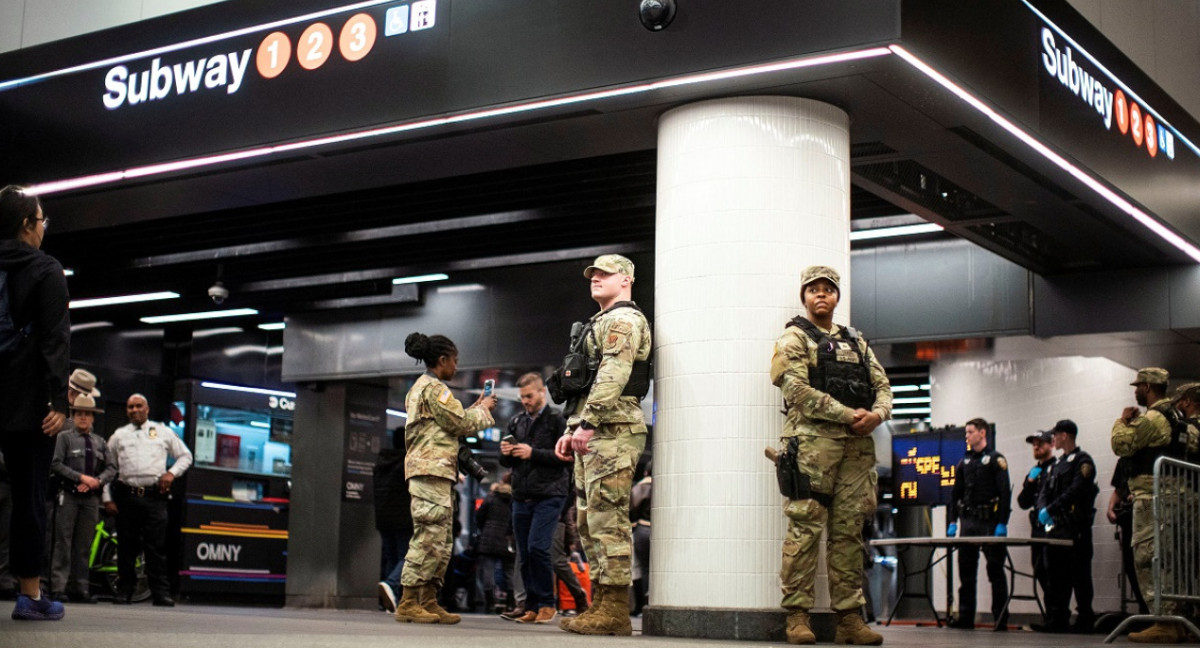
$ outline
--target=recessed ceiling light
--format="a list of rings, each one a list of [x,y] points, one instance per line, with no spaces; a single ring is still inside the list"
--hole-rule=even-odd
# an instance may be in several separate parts
[[[142,317],[140,321],[150,324],[170,323],[175,322],[233,317],[252,315],[258,315],[258,310],[247,308],[235,309],[166,315]]]
[[[943,227],[934,223],[924,223],[912,225],[853,231],[849,234],[849,240],[854,241],[898,237],[941,232]]]
[[[436,273],[432,274],[420,275],[396,278],[392,280],[393,285],[397,285],[445,280],[449,279],[448,275],[441,273]]]
[[[257,328],[262,330],[269,331],[282,330],[286,328],[286,322],[276,322],[274,323],[269,323],[259,324]]]
[[[143,302],[171,299],[180,298],[179,293],[165,291],[159,292],[98,298],[80,299],[70,301],[69,308],[74,309]]]

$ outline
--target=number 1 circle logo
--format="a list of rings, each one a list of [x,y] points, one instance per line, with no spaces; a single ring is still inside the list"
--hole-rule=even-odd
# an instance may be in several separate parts
[[[297,59],[300,66],[308,70],[313,70],[322,66],[331,55],[333,46],[333,36],[332,31],[325,23],[314,23],[305,30],[301,36],[297,48]]]
[[[360,60],[366,56],[371,50],[376,41],[377,27],[373,18],[367,14],[361,13],[350,18],[342,29],[339,40],[339,48],[342,55],[346,60],[352,62]]]
[[[267,79],[275,78],[285,70],[291,57],[291,44],[287,36],[281,32],[273,32],[263,39],[256,54],[256,66],[261,76]]]

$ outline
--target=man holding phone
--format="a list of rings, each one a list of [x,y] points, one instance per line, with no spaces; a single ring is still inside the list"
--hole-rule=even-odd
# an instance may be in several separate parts
[[[523,411],[510,421],[500,446],[500,465],[512,468],[513,508],[513,524],[522,581],[526,591],[525,614],[515,620],[521,623],[547,624],[556,616],[551,546],[569,489],[571,461],[564,461],[555,455],[555,445],[561,432],[566,426],[562,415],[547,406],[544,381],[538,373],[527,373],[517,380]]]

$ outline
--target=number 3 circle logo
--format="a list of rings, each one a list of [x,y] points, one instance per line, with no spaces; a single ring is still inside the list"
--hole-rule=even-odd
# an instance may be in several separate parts
[[[352,62],[360,60],[366,56],[371,50],[376,41],[377,31],[376,23],[372,17],[364,13],[360,13],[350,18],[341,31],[339,42],[339,48],[342,55],[346,60]]]

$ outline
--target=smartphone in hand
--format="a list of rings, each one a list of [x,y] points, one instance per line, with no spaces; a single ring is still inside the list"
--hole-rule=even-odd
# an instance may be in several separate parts
[[[495,384],[495,380],[489,379],[484,381],[483,392],[484,397],[492,396],[493,394]]]

